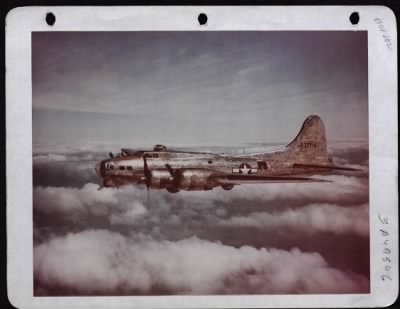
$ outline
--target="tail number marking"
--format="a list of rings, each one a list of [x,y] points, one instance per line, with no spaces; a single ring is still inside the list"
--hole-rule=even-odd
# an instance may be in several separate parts
[[[312,142],[304,142],[300,143],[300,148],[305,149],[315,149],[317,147],[316,143]]]

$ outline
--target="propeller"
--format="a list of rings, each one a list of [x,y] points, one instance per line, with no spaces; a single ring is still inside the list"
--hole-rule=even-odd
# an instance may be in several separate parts
[[[170,174],[173,179],[172,178],[172,183],[174,188],[178,188],[179,185],[181,181],[183,174],[182,176],[182,172],[180,169],[176,169],[174,170],[169,164],[165,164],[166,167]]]
[[[151,184],[151,180],[152,176],[151,172],[148,167],[146,156],[143,156],[144,166],[144,171],[145,181],[147,192],[147,198],[149,202],[149,192]]]
[[[165,165],[171,176],[172,177],[174,177],[174,171],[170,165],[171,164],[166,163],[168,164],[165,164]]]

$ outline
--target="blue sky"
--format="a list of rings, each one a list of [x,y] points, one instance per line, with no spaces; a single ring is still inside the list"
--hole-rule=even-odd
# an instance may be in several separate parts
[[[368,74],[367,33],[360,31],[312,31],[306,32],[296,31],[208,32],[36,32],[32,34],[33,124],[33,141],[39,143],[54,142],[79,144],[112,141],[125,146],[135,146],[159,143],[183,145],[187,144],[232,145],[253,142],[289,142],[296,134],[305,118],[312,113],[319,114],[326,124],[328,139],[341,139],[368,138]]]

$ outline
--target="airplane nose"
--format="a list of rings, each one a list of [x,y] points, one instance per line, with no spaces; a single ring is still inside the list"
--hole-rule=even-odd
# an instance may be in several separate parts
[[[100,177],[104,176],[102,174],[102,167],[101,169],[102,165],[102,162],[100,162],[95,165],[95,170],[98,176]]]

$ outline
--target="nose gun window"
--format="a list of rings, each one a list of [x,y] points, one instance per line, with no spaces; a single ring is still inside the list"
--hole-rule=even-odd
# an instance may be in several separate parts
[[[114,170],[114,165],[110,164],[111,163],[106,163],[105,165],[105,169],[108,170]]]

